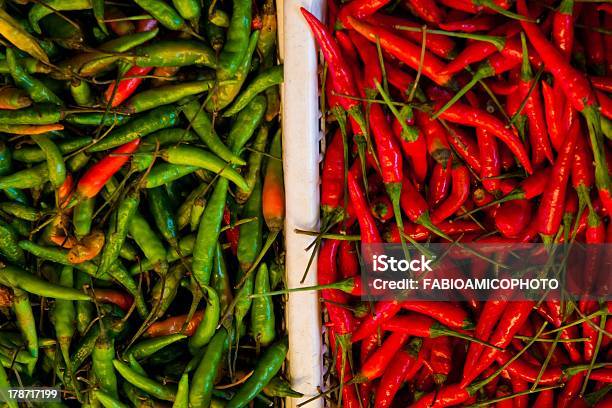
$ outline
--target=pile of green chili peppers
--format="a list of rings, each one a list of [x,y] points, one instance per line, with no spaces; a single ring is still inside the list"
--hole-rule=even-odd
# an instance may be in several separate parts
[[[283,66],[278,64],[275,0],[131,0],[122,2],[99,0],[0,0],[0,244],[0,401],[12,408],[20,403],[4,395],[9,388],[54,387],[60,390],[61,401],[29,401],[29,406],[147,407],[160,406],[203,408],[210,407],[281,406],[284,397],[299,397],[282,374],[288,345],[284,331],[282,298],[265,295],[284,286],[282,231],[284,214],[282,177],[279,86],[283,79]]]

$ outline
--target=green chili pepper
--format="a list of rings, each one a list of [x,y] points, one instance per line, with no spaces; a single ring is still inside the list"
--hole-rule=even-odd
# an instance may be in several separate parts
[[[206,205],[206,200],[202,197],[198,197],[194,202],[191,210],[190,229],[192,232],[197,230]]]
[[[112,278],[120,284],[134,297],[137,309],[140,315],[144,317],[148,315],[148,309],[142,294],[138,287],[138,285],[119,260],[115,260],[109,270],[108,273]]]
[[[63,18],[56,14],[51,14],[40,21],[44,33],[46,37],[54,38],[52,39],[63,48],[74,49],[80,49],[83,47],[84,37],[82,32],[79,26],[67,21]]]
[[[106,233],[105,244],[102,252],[101,259],[98,269],[98,274],[104,274],[109,272],[112,265],[116,262],[127,235],[129,222],[136,212],[140,201],[138,193],[128,195],[123,199],[112,216]]]
[[[194,95],[200,94],[209,90],[213,87],[214,81],[195,81],[172,85],[168,85],[150,89],[139,93],[133,97],[124,104],[124,109],[130,113],[139,113],[159,106],[171,104],[179,101],[184,98]]]
[[[214,172],[236,184],[239,187],[246,188],[246,182],[236,170],[218,157],[202,149],[189,146],[175,146],[167,149],[161,152],[161,157],[168,162],[177,165],[196,166]],[[0,181],[1,186],[1,178]]]
[[[108,337],[102,332],[97,339],[92,354],[92,371],[100,390],[114,398],[118,398],[117,379],[113,367],[113,360],[115,356],[114,339]]]
[[[57,188],[62,185],[66,177],[66,169],[61,152],[55,143],[46,135],[39,135],[33,138],[37,144],[45,154],[47,163],[49,179],[54,187]]]
[[[203,317],[195,332],[189,341],[189,346],[191,350],[197,350],[207,345],[211,340],[215,333],[216,327],[219,321],[220,315],[220,302],[219,297],[214,288],[207,286],[203,286],[203,288],[206,292],[207,306]]]
[[[18,161],[29,163],[34,163],[41,162],[46,160],[45,154],[42,149],[35,147],[27,147],[23,148],[17,149],[13,152],[13,158]],[[68,154],[84,147],[91,143],[92,138],[88,136],[68,139],[57,142],[57,146],[62,155]],[[41,136],[35,136],[35,138],[39,138]]]
[[[221,310],[224,314],[231,303],[233,298],[230,280],[222,250],[221,244],[217,243],[215,251],[213,270],[211,280],[211,285],[215,290],[219,297]]]
[[[18,58],[18,62],[21,67],[29,74],[46,74],[51,72],[51,69],[46,65],[45,65],[38,60],[30,57],[23,58]],[[6,59],[0,59],[0,74],[10,74],[10,70],[8,62]]]
[[[295,398],[300,398],[304,395],[299,392],[292,389],[290,384],[280,376],[275,376],[263,389],[263,393],[270,397],[277,397],[284,398],[288,397]]]
[[[210,279],[213,266],[214,251],[220,233],[221,223],[227,195],[228,185],[227,179],[222,178],[218,180],[201,219],[193,252],[192,275],[200,286],[203,287],[209,284]]]
[[[163,244],[159,239],[146,220],[137,210],[129,220],[128,229],[130,234],[139,247],[143,252],[148,260],[154,264],[157,264],[166,260],[166,250]]]
[[[186,28],[184,20],[181,17],[170,5],[161,0],[134,0],[134,2],[153,16],[162,25],[170,30],[182,30]]]
[[[136,154],[132,157],[131,168],[137,171],[144,171],[150,167],[154,159],[151,155],[139,154],[140,153],[147,153],[154,152],[159,145],[159,147],[186,142],[193,142],[199,140],[199,139],[193,132],[177,128],[172,128],[168,129],[163,129],[152,134],[143,139]]]
[[[231,75],[224,71],[220,70],[217,75],[219,80],[228,82],[222,83],[214,89],[206,108],[209,111],[218,111],[226,107],[233,101],[240,91],[250,71],[251,67],[252,57],[255,52],[259,34],[258,30],[251,35],[246,52],[236,72]]]
[[[134,63],[139,66],[144,67],[152,66],[157,67],[180,67],[194,65],[203,65],[212,68],[216,68],[216,56],[213,50],[201,42],[190,40],[161,40],[145,46],[140,47],[134,50],[135,56]]]
[[[189,394],[189,377],[187,373],[184,373],[179,380],[178,387],[175,400],[171,408],[188,408],[189,406],[188,400]]]
[[[92,0],[92,9],[94,17],[100,29],[104,34],[108,35],[108,30],[105,23],[104,18],[105,0]]]
[[[95,390],[93,393],[94,398],[105,408],[128,408],[128,406],[122,403],[117,399],[99,390]]]
[[[274,306],[271,297],[270,296],[258,297],[253,299],[251,311],[251,330],[254,338],[259,345],[266,347],[275,339],[275,321]],[[254,290],[254,294],[265,294],[270,292],[270,283],[268,269],[266,263],[261,263],[255,277]]]
[[[126,356],[132,357],[138,360],[146,358],[152,355],[162,349],[187,337],[183,334],[172,334],[166,336],[144,340],[136,344],[126,351]]]
[[[70,82],[70,92],[73,98],[77,105],[84,106],[91,106],[95,103],[92,93],[91,88],[87,82],[77,79]]]
[[[189,395],[189,402],[192,408],[204,408],[209,406],[212,398],[214,381],[221,363],[229,346],[228,335],[226,329],[222,327],[215,334],[208,345],[192,378]]]
[[[235,304],[234,314],[237,332],[240,333],[242,326],[242,322],[247,315],[252,305],[252,298],[254,279],[253,274],[245,275],[247,271],[251,268],[261,249],[262,245],[262,238],[263,218],[261,214],[262,209],[261,205],[262,193],[261,181],[258,180],[254,187],[253,192],[243,208],[243,218],[253,218],[253,221],[240,226],[240,234],[238,244],[238,253],[237,255],[240,268],[240,272],[238,275],[238,280],[244,279],[244,282],[235,295]]]
[[[7,373],[2,365],[0,365],[0,396],[6,403],[9,408],[19,408],[18,403],[13,399],[8,398],[8,391],[11,387],[8,377]]]
[[[240,152],[253,135],[255,131],[263,120],[266,108],[266,98],[258,94],[245,108],[241,110],[230,128],[230,132],[228,138],[228,143],[233,152]]]
[[[239,389],[232,399],[227,403],[227,408],[241,408],[247,406],[250,401],[254,399],[273,378],[281,368],[286,356],[288,349],[288,341],[286,337],[269,347],[264,353],[258,362],[252,375]]]
[[[172,266],[169,270],[166,276],[161,278],[156,284],[151,291],[151,304],[155,307],[159,305],[154,316],[157,319],[162,317],[175,299],[181,280],[186,273],[187,272],[185,266],[179,263],[179,264]]]
[[[89,301],[76,301],[76,328],[80,335],[83,335],[93,319],[94,313],[94,304]],[[74,286],[76,290],[82,291],[84,285],[89,285],[91,281],[88,275],[80,271],[76,271],[75,285]]]
[[[158,230],[166,241],[174,248],[177,244],[177,235],[178,237],[177,224],[175,218],[170,208],[169,198],[165,188],[161,187],[147,189],[147,195],[150,212],[152,215]]]
[[[143,375],[138,373],[133,369],[119,360],[114,360],[113,364],[115,368],[124,379],[136,387],[159,399],[169,401],[173,401],[175,397],[175,391],[170,388],[159,383]]]
[[[95,206],[95,197],[90,199],[84,199],[79,201],[74,208],[73,213],[73,217],[72,219],[76,237],[79,239],[87,235],[91,232],[91,228]],[[108,237],[106,242],[108,243]]]
[[[25,256],[23,251],[18,244],[18,236],[12,227],[8,224],[0,220],[0,253],[9,261],[18,265],[25,265]]]
[[[263,158],[263,152],[265,152],[269,133],[269,126],[263,124],[259,129],[252,146],[252,150],[249,156],[246,175],[244,176],[248,186],[248,188],[244,190],[238,189],[235,194],[237,203],[243,203],[247,201],[253,190],[255,183],[261,176],[261,169]]]
[[[40,187],[49,180],[48,166],[44,165],[39,165],[34,167],[16,172],[10,175],[0,177],[0,189],[5,190],[11,188],[20,188],[20,189]]]
[[[11,266],[6,266],[1,269],[0,282],[5,285],[14,288],[18,288],[30,293],[42,296],[59,299],[70,300],[90,300],[89,296],[71,287],[66,287],[54,284],[30,274],[18,268]]]
[[[66,11],[90,9],[92,7],[91,0],[72,0],[68,1],[64,0],[45,0],[44,3],[36,3],[30,10],[28,16],[29,21],[32,28],[36,33],[41,34],[41,30],[38,22],[45,17],[51,14],[55,11]]]
[[[144,187],[148,189],[162,186],[173,181],[195,172],[201,168],[199,166],[185,165],[180,165],[168,163],[160,163],[153,166],[145,178],[145,185]]]
[[[133,246],[127,241],[126,240],[121,248],[119,254],[120,257],[128,261],[135,261],[138,259],[138,255],[136,250],[134,246]]]
[[[283,79],[283,65],[277,65],[259,74],[235,100],[233,104],[223,113],[223,116],[232,116],[239,112],[257,95],[268,88],[282,83]]]
[[[20,331],[25,342],[27,349],[32,356],[33,357],[38,358],[38,338],[35,320],[27,292],[20,289],[15,285],[6,285],[9,286],[13,286],[13,311],[17,319],[17,324]],[[2,276],[3,280],[6,277]]]
[[[216,133],[211,120],[206,112],[202,110],[200,104],[196,101],[191,102],[182,106],[182,111],[194,130],[211,151],[224,160],[234,164],[241,165],[245,164],[244,160],[232,153],[232,152],[221,140]]]
[[[41,212],[34,208],[19,203],[11,202],[0,203],[0,209],[6,213],[18,218],[22,220],[31,221],[37,221],[41,216]]]
[[[15,218],[10,221],[9,225],[19,236],[24,237],[28,237],[30,233],[31,230],[30,223],[26,221]]]
[[[226,28],[229,27],[230,23],[230,18],[226,12],[220,9],[216,8],[214,10],[210,11],[209,10],[208,20],[212,22],[214,24],[220,27]]]
[[[70,357],[69,352],[70,346],[75,330],[74,322],[76,318],[76,314],[72,300],[67,300],[57,299],[51,312],[51,320],[55,329],[57,340],[59,344],[61,353],[70,372]],[[64,266],[61,270],[59,280],[59,285],[72,289],[74,284],[74,276],[72,267]],[[78,292],[87,298],[89,297],[78,291]]]
[[[32,76],[21,66],[12,49],[6,49],[6,55],[10,73],[16,86],[26,91],[34,102],[41,103],[51,103],[59,105],[63,105],[62,100],[50,90],[40,81]]]
[[[216,52],[220,52],[225,42],[225,30],[222,28],[216,25],[207,19],[204,19],[202,22],[204,31],[209,42],[211,46]]]
[[[235,0],[232,4],[232,15],[229,28],[227,32],[227,39],[219,57],[219,71],[225,75],[232,76],[237,70],[246,53],[248,46],[251,27],[252,5],[250,0]]]
[[[172,106],[162,106],[132,120],[111,133],[106,137],[98,142],[87,151],[96,152],[107,150],[124,144],[158,130],[175,126],[178,119],[178,113],[176,107]]]
[[[11,174],[13,172],[12,159],[13,159],[12,154],[10,150],[4,143],[0,142],[0,176]],[[7,197],[13,201],[17,202],[21,204],[27,205],[29,201],[28,196],[26,196],[24,192],[16,188],[9,188],[4,190]]]
[[[38,60],[49,63],[49,58],[39,43],[20,23],[4,10],[0,10],[0,34],[19,49],[31,55]]]
[[[202,196],[206,191],[209,187],[210,184],[202,183],[195,188],[183,202],[179,208],[177,212],[177,226],[180,231],[191,222],[191,212],[196,200]]]
[[[183,257],[191,255],[193,251],[194,245],[196,239],[195,235],[191,234],[180,239],[178,247],[180,249],[180,253]],[[131,270],[131,274],[138,274],[153,269],[155,265],[145,258],[139,265],[135,265]],[[173,262],[182,259],[178,252],[176,248],[171,248],[168,252],[166,260],[169,262]]]
[[[53,124],[59,122],[63,116],[62,112],[54,105],[47,104],[35,105],[37,106],[16,110],[0,110],[0,124],[12,125],[25,124],[43,125],[48,124]]]
[[[71,364],[73,369],[77,370],[93,352],[98,338],[100,334],[100,324],[94,324],[91,328],[82,338],[71,357]],[[103,325],[106,330],[106,335],[110,338],[115,338],[121,334],[126,328],[126,322],[120,319],[115,319],[107,317],[102,317],[101,325]]]
[[[171,0],[174,6],[181,16],[185,19],[193,22],[197,27],[197,22],[201,15],[201,6],[199,0]]]
[[[71,124],[89,126],[97,126],[101,125],[108,126],[117,126],[126,124],[131,118],[130,116],[113,113],[80,113],[76,114],[71,114],[66,116],[65,121]]]

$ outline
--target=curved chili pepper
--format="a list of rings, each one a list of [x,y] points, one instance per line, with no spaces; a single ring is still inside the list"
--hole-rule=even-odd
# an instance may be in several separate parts
[[[374,220],[367,205],[364,192],[360,184],[361,176],[361,169],[359,160],[356,160],[349,171],[348,184],[348,189],[351,200],[352,206],[360,226],[360,230],[363,243],[381,243],[382,241],[381,237]]]
[[[436,4],[435,0],[405,0],[403,3],[411,12],[425,21],[432,24],[436,25],[440,25],[441,28],[445,30],[454,31],[443,27],[442,25],[445,15],[444,11]]]
[[[380,41],[381,47],[407,65],[416,70],[422,65],[422,73],[426,76],[439,85],[448,85],[452,82],[450,76],[442,74],[444,65],[440,60],[430,53],[426,51],[422,64],[420,56],[421,52],[420,47],[388,30],[382,27],[372,25],[358,21],[351,17],[348,17],[352,27],[358,32],[372,42]]]
[[[553,90],[547,82],[543,81],[541,87],[544,104],[544,108],[547,128],[551,143],[555,150],[558,152],[563,142],[564,133],[562,130],[562,120],[561,116],[562,114],[557,107],[559,101],[555,100],[555,95]]]
[[[419,184],[424,182],[427,176],[428,171],[427,152],[427,146],[425,138],[420,129],[419,130],[416,138],[414,141],[410,141],[403,137],[403,128],[399,121],[394,120],[393,125],[393,132],[400,144],[402,151],[409,161],[413,176]]]
[[[418,124],[425,137],[428,153],[441,165],[446,167],[451,154],[446,132],[443,126],[438,121],[430,119],[425,113],[417,111],[415,116]]]
[[[434,209],[431,215],[432,222],[435,224],[446,219],[456,212],[465,202],[468,199],[470,190],[470,181],[471,179],[469,171],[464,165],[455,165],[452,170],[452,185],[451,192],[447,199],[442,202],[439,206]]]
[[[484,111],[462,104],[456,103],[441,113],[440,117],[451,122],[474,127],[479,127],[484,129],[501,140],[505,144],[507,145],[528,173],[531,174],[533,170],[525,149],[518,136],[510,130],[506,128],[500,120]]]
[[[463,330],[471,328],[473,324],[466,311],[459,306],[442,302],[414,301],[404,301],[402,304],[402,308],[428,316],[453,329],[463,329]]]
[[[434,166],[430,180],[429,189],[428,204],[432,207],[436,206],[445,199],[450,189],[452,177],[451,165],[443,166],[439,163]]]
[[[375,406],[381,408],[387,408],[391,405],[396,394],[404,382],[409,381],[415,376],[423,363],[422,355],[419,351],[420,345],[417,341],[415,347],[409,347],[398,352],[395,358],[390,364],[383,375],[376,389],[375,402]]]

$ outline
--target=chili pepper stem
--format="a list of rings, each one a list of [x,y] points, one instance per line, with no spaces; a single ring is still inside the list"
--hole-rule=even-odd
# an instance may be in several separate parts
[[[503,8],[499,6],[492,0],[473,0],[473,3],[477,5],[481,5],[486,7],[508,18],[521,21],[525,21],[533,23],[537,23],[537,20],[512,12]]]
[[[462,38],[479,41],[488,42],[492,44],[500,51],[504,48],[505,43],[505,39],[503,37],[497,36],[478,34],[462,32],[456,32],[443,30],[431,29],[425,29],[425,33],[431,34],[442,35],[451,37]],[[402,31],[418,32],[422,32],[424,28],[418,27],[414,27],[401,25],[393,25],[393,28]]]
[[[593,106],[585,106],[582,113],[586,120],[592,149],[593,156],[595,163],[595,173],[596,185],[600,191],[604,190],[609,197],[610,194],[610,176],[608,172],[608,168],[605,157],[604,143],[601,131],[600,122],[600,112]]]
[[[404,227],[400,202],[402,183],[387,183],[386,188],[387,192],[390,196],[394,212],[396,223],[400,231],[404,231]],[[402,248],[404,253],[405,259],[409,259],[409,253],[404,236],[400,233],[400,240]]]
[[[442,336],[449,336],[480,344],[484,346],[498,350],[503,352],[503,349],[499,347],[493,345],[487,342],[471,336],[466,335],[456,331],[448,329],[441,325],[436,325],[436,327],[431,329],[431,338],[434,338]]]
[[[310,286],[295,288],[273,291],[268,292],[259,294],[252,294],[248,297],[253,298],[265,297],[279,295],[283,295],[296,292],[313,291],[317,291],[325,289],[337,289],[349,294],[353,292],[355,284],[355,278],[348,278],[348,279],[328,284]]]
[[[476,71],[473,75],[471,80],[463,87],[447,102],[435,113],[431,117],[432,119],[436,119],[444,112],[454,104],[481,80],[490,76],[491,76],[491,71],[488,67],[484,66]]]

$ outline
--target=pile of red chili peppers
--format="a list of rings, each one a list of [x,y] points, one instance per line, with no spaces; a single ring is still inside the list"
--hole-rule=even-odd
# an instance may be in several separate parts
[[[325,114],[325,155],[321,170],[322,232],[318,239],[318,284],[344,283],[343,291],[328,285],[321,293],[325,307],[326,330],[335,377],[324,397],[343,407],[451,407],[612,407],[612,303],[604,301],[512,301],[430,302],[403,300],[361,303],[360,299],[358,244],[413,242],[552,243],[577,242],[591,244],[612,243],[611,200],[612,136],[612,7],[606,2],[498,0],[352,0],[344,3],[328,1],[325,24],[305,9],[301,9],[321,52],[321,106]],[[596,258],[583,271],[588,278],[600,267]],[[483,268],[482,262],[473,261],[470,268]]]

